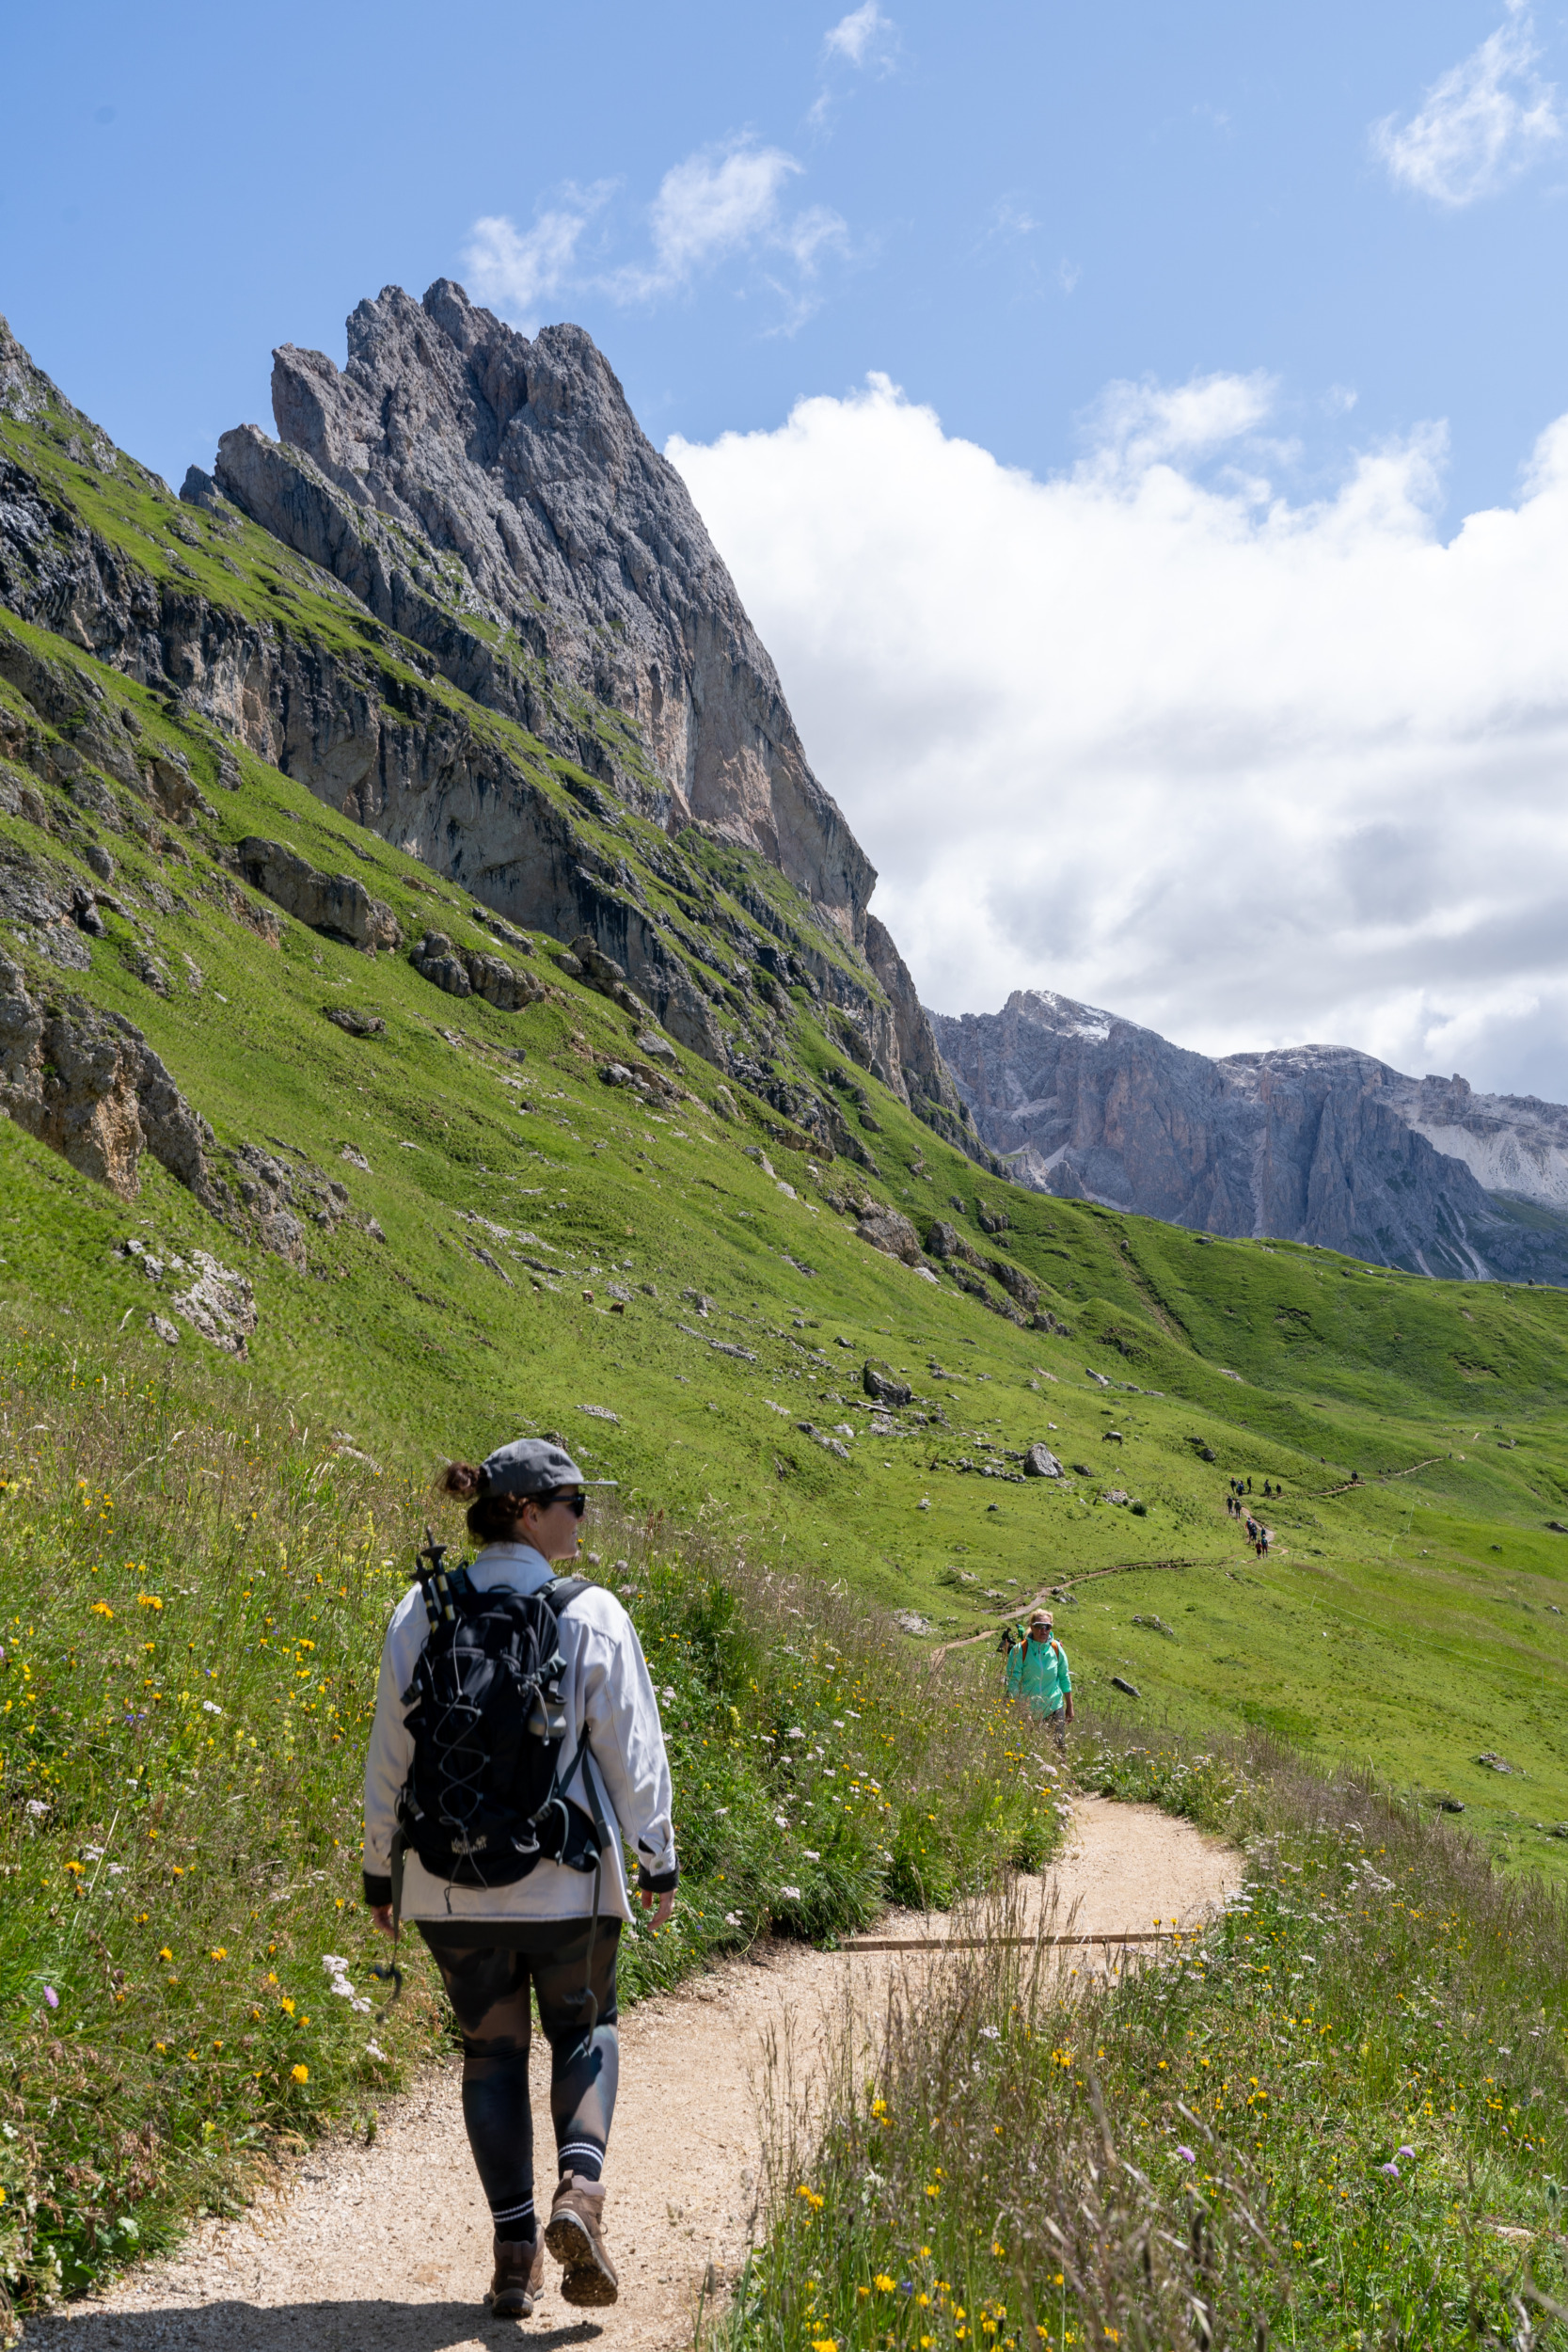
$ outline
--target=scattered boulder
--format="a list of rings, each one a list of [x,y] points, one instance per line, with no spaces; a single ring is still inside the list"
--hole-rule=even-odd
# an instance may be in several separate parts
[[[385,1019],[355,1007],[328,1006],[323,1008],[325,1018],[347,1034],[359,1038],[385,1035],[387,1026]]]
[[[678,1066],[678,1057],[674,1048],[668,1040],[649,1028],[644,1028],[636,1035],[635,1042],[643,1054],[674,1066]]]
[[[1125,1506],[1130,1502],[1128,1491],[1118,1488],[1113,1488],[1104,1493],[1102,1500],[1111,1505]]]
[[[863,1369],[863,1387],[867,1396],[884,1406],[898,1407],[907,1406],[912,1402],[912,1389],[907,1384],[897,1379],[887,1365],[876,1359],[867,1359]]]
[[[306,926],[367,951],[397,948],[402,943],[402,931],[389,907],[372,898],[356,877],[322,874],[289,846],[255,836],[246,836],[232,852],[233,869],[250,885]]]
[[[1111,1687],[1134,1699],[1139,1699],[1142,1695],[1136,1687],[1120,1676],[1114,1676],[1109,1678]]]
[[[923,1638],[929,1635],[934,1629],[930,1621],[923,1617],[914,1610],[902,1609],[893,1612],[893,1622],[899,1629],[915,1638]]]
[[[918,1266],[923,1259],[920,1239],[915,1228],[909,1218],[896,1210],[879,1203],[868,1201],[861,1208],[857,1229],[858,1236],[869,1246],[911,1266]]]
[[[179,1344],[180,1334],[177,1327],[166,1317],[153,1312],[148,1316],[149,1325],[156,1336],[171,1346]]]
[[[75,997],[39,1004],[29,995],[22,969],[0,955],[0,1111],[79,1169],[129,1200],[139,1192],[138,1161],[145,1149],[214,1214],[222,1212],[205,1159],[213,1145],[212,1130],[183,1099],[165,1065],[135,1025],[119,1014],[100,1012]]]
[[[1060,1479],[1064,1474],[1062,1464],[1043,1442],[1036,1442],[1029,1447],[1024,1454],[1023,1469],[1025,1477]]]
[[[1039,1295],[1038,1287],[1023,1270],[1006,1261],[992,1257],[986,1261],[986,1269],[1008,1295],[1029,1314],[1034,1314],[1038,1308]]]
[[[679,1091],[662,1073],[646,1063],[634,1060],[628,1064],[618,1061],[610,1061],[599,1065],[597,1074],[603,1084],[629,1090],[641,1099],[667,1107],[676,1104],[681,1099]]]
[[[1072,1464],[1071,1468],[1076,1474],[1085,1477],[1092,1477],[1094,1473],[1091,1466],[1081,1463]]]
[[[591,934],[584,932],[572,941],[570,952],[579,967],[578,975],[586,984],[608,997],[629,1015],[644,1024],[651,1022],[650,1009],[629,986],[625,967],[600,949]]]
[[[1162,1635],[1174,1641],[1179,1639],[1176,1630],[1156,1614],[1134,1614],[1131,1622],[1134,1625],[1154,1630]]]
[[[499,1010],[516,1011],[544,998],[544,984],[531,974],[516,972],[499,957],[456,946],[444,932],[428,930],[410,952],[409,961],[423,979],[460,999],[475,993]]]
[[[243,1361],[247,1358],[247,1341],[256,1332],[258,1318],[251,1283],[242,1275],[228,1268],[203,1250],[194,1250],[191,1255],[198,1275],[188,1290],[174,1296],[171,1302],[176,1312],[209,1343]]]
[[[1528,1776],[1523,1769],[1513,1765],[1495,1752],[1483,1752],[1477,1759],[1477,1763],[1500,1774],[1523,1777]]]

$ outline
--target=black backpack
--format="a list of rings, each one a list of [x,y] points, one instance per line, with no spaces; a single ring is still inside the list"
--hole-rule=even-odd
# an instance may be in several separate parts
[[[559,1614],[591,1585],[586,1579],[560,1579],[532,1596],[476,1589],[464,1567],[446,1574],[434,1543],[419,1574],[430,1621],[429,1635],[404,1699],[415,1752],[398,1809],[404,1835],[426,1869],[438,1878],[467,1887],[509,1885],[528,1875],[546,1857],[584,1872],[595,1869],[609,1834],[587,1770],[582,1776],[592,1812],[562,1794],[583,1756],[587,1738],[562,1770],[565,1720],[559,1688],[565,1664],[559,1646]]]

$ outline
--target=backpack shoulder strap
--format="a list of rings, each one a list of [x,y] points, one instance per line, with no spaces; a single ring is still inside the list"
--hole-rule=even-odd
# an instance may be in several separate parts
[[[578,1577],[554,1580],[550,1584],[541,1589],[537,1597],[543,1598],[558,1620],[564,1610],[586,1592],[596,1589],[592,1580]]]

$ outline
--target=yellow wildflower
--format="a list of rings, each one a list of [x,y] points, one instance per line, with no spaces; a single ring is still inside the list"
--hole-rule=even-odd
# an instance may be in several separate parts
[[[308,2067],[303,2064],[296,2064],[292,2070],[292,2079],[295,2082],[303,2085],[309,2082],[309,2076]]]

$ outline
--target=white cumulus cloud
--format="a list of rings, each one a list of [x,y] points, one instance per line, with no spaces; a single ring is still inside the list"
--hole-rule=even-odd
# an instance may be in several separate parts
[[[1294,504],[1270,477],[1271,386],[1260,376],[1210,376],[1180,387],[1113,386],[1081,465],[1047,481],[1005,467],[879,376],[853,397],[805,399],[778,429],[670,446],[778,664],[811,757],[882,873],[877,901],[930,1005],[946,1011],[994,1009],[1015,986],[1053,986],[1212,1052],[1316,1040],[1360,1045],[1409,1069],[1464,1070],[1474,1082],[1568,1098],[1568,416],[1542,436],[1517,504],[1470,515],[1446,543],[1435,528],[1447,448],[1440,425],[1362,453],[1335,495]]]
[[[1406,124],[1390,115],[1372,126],[1372,145],[1396,183],[1448,208],[1458,209],[1497,192],[1563,135],[1553,87],[1543,82],[1535,71],[1539,55],[1529,16],[1515,3],[1506,22],[1426,92],[1419,109]]]

